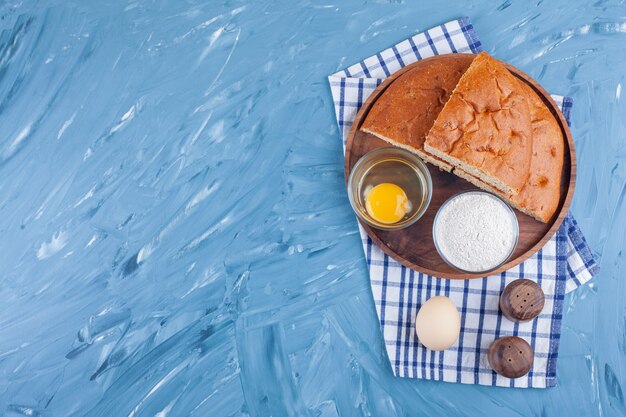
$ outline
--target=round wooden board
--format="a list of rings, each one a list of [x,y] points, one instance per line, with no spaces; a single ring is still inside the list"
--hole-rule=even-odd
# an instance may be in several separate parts
[[[440,170],[435,166],[427,164],[433,183],[433,193],[430,205],[424,216],[413,225],[400,231],[386,231],[373,228],[361,222],[368,235],[384,252],[405,266],[417,271],[438,277],[454,279],[484,278],[485,274],[471,274],[459,272],[445,263],[438,254],[433,242],[432,229],[435,214],[446,199],[462,191],[479,189],[468,182],[452,174]],[[516,250],[509,261],[487,275],[496,274],[514,267],[536,253],[556,232],[568,212],[574,192],[576,167],[574,146],[569,128],[559,108],[547,92],[529,76],[511,65],[504,63],[508,70],[522,81],[528,84],[544,101],[560,125],[565,144],[565,156],[561,184],[561,197],[558,209],[552,220],[547,225],[515,210],[520,230],[519,240]],[[381,84],[369,97],[358,112],[347,140],[345,156],[345,173],[346,183],[353,166],[360,157],[371,150],[389,144],[374,136],[359,129],[374,102],[399,76],[410,70],[417,70],[428,65],[433,60],[451,60],[458,59],[467,54],[449,54],[436,56],[415,62],[394,73]],[[415,112],[421,111],[416,107]]]

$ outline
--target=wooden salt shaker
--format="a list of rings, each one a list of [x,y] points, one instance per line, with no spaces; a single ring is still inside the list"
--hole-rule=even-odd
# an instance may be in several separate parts
[[[534,358],[534,353],[532,347],[523,339],[516,336],[501,337],[490,344],[488,352],[488,358],[489,364],[494,371],[503,376],[510,378],[518,378],[528,373],[532,366]]]
[[[545,296],[541,288],[536,282],[526,279],[517,279],[507,285],[500,298],[500,309],[504,316],[510,320],[523,322],[531,320],[538,316],[544,307],[545,300]]]

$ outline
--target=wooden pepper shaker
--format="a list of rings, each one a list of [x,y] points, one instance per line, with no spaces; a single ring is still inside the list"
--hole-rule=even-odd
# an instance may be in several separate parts
[[[545,300],[545,296],[540,286],[535,282],[528,279],[517,279],[507,285],[500,298],[500,309],[504,316],[510,320],[523,322],[531,320],[538,316],[544,307]]]
[[[494,371],[503,376],[510,378],[518,378],[528,373],[532,367],[534,357],[534,353],[531,346],[523,339],[516,336],[501,337],[490,344],[488,352],[488,358],[489,364]]]

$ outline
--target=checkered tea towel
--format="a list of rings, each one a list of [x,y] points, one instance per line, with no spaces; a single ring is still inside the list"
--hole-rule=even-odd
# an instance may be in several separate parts
[[[596,272],[597,264],[573,217],[568,214],[563,224],[555,235],[538,253],[519,265],[503,273],[482,279],[462,280],[446,280],[420,273],[404,267],[383,253],[360,228],[375,303],[390,364],[395,376],[462,383],[514,387],[550,387],[556,385],[556,365],[559,343],[564,294],[587,282]],[[418,60],[438,54],[457,53],[477,53],[483,50],[468,17],[443,24],[418,34],[329,77],[336,115],[344,144],[357,111],[372,91],[387,77],[399,69]],[[448,350],[437,352],[426,349],[418,343],[414,331],[414,318],[422,303],[436,295],[449,296],[459,308],[461,315],[461,334],[456,344]],[[522,277],[536,281],[542,288],[546,297],[545,307],[537,319],[524,323],[513,323],[499,314],[498,302],[500,294],[509,282]],[[535,352],[534,366],[527,375],[517,379],[510,379],[497,375],[488,365],[486,355],[490,343],[495,339],[506,335],[516,335],[528,341]],[[568,122],[572,103],[570,98],[554,96]]]

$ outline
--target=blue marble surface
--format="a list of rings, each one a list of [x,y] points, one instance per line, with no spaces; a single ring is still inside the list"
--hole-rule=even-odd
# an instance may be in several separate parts
[[[0,414],[8,416],[242,416],[589,415],[626,415],[626,261],[626,106],[622,97],[626,74],[626,6],[623,1],[475,1],[366,2],[362,1],[203,2],[63,1],[39,2],[3,2],[0,6],[0,267]],[[558,369],[558,387],[547,390],[513,390],[393,378],[384,354],[355,221],[344,188],[341,147],[326,76],[421,30],[465,14],[471,18],[487,51],[527,71],[552,92],[574,97],[573,129],[578,155],[578,182],[572,209],[601,263],[601,273],[588,285],[567,297]]]

